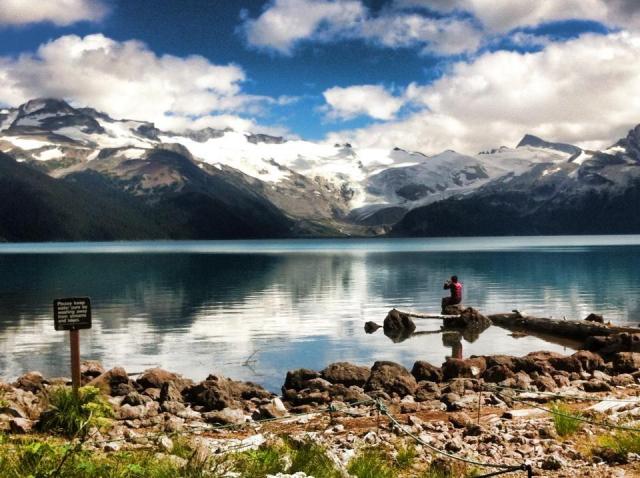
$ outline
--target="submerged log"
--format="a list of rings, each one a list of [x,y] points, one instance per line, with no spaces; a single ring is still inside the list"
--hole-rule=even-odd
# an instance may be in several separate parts
[[[518,330],[533,331],[557,336],[570,337],[574,339],[584,340],[593,336],[606,336],[623,333],[640,333],[640,329],[631,327],[618,327],[589,321],[567,320],[559,320],[547,318],[524,316],[518,313],[509,313],[505,314],[495,314],[487,316],[495,324],[510,330]]]

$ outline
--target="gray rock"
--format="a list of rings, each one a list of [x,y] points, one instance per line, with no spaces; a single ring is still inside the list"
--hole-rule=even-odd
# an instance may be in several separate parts
[[[227,408],[217,411],[207,412],[201,415],[202,417],[207,423],[223,425],[237,425],[245,423],[245,417],[243,411],[239,409]]]

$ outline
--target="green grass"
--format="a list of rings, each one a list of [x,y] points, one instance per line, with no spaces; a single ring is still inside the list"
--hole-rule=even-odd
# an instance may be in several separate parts
[[[350,474],[358,478],[393,478],[396,474],[390,464],[388,457],[381,451],[377,449],[369,448],[363,450],[354,458],[350,461],[347,469]]]
[[[640,433],[628,431],[615,431],[615,432],[604,434],[598,437],[596,441],[599,446],[611,449],[619,455],[625,455],[629,453],[640,453]]]
[[[48,405],[40,420],[39,425],[42,431],[51,431],[69,436],[84,435],[93,426],[100,428],[108,426],[110,422],[108,418],[113,415],[111,406],[97,387],[83,387],[78,390],[77,398],[70,387],[56,387],[49,391],[47,399]]]
[[[243,478],[262,478],[269,474],[275,474],[285,472],[286,464],[285,458],[286,456],[286,451],[283,447],[275,446],[265,446],[255,450],[251,450],[244,452],[238,454],[235,463],[234,470],[240,473]]]
[[[158,456],[155,451],[130,451],[110,453],[97,453],[93,451],[76,449],[72,445],[49,438],[33,437],[9,440],[5,437],[0,440],[0,470],[2,470],[2,478],[51,478],[56,477],[63,478],[172,478],[176,477],[191,478],[220,478],[222,473],[211,473],[212,463],[202,464],[197,468],[178,463],[167,456]]]
[[[306,441],[300,445],[293,447],[292,456],[292,462],[288,472],[291,473],[302,472],[315,478],[340,478],[340,474],[335,465],[322,446],[310,441]]]
[[[413,464],[417,456],[417,451],[413,445],[401,446],[403,447],[398,448],[395,458],[396,463],[396,467],[402,470],[410,468]]]
[[[556,432],[561,437],[567,437],[572,435],[582,428],[582,422],[577,419],[582,418],[581,414],[572,412],[570,408],[560,402],[555,402],[551,408],[553,421]]]

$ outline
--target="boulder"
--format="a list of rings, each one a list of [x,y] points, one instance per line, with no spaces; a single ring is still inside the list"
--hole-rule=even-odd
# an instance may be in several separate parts
[[[415,378],[417,382],[423,381],[436,382],[441,382],[443,379],[443,374],[442,369],[431,364],[425,361],[416,361],[413,366],[411,373]]]
[[[419,402],[427,401],[432,400],[439,399],[440,395],[440,388],[438,384],[434,382],[430,381],[420,381],[418,384],[418,388],[415,393],[415,400]]]
[[[453,305],[447,305],[443,307],[441,311],[442,315],[460,315],[466,308],[464,305],[460,304],[455,304]]]
[[[81,362],[80,366],[81,372],[82,382],[84,383],[88,382],[93,379],[105,372],[104,368],[100,362],[96,360],[86,360]]]
[[[153,388],[161,388],[165,383],[169,383],[180,392],[188,386],[194,385],[192,381],[184,378],[180,375],[160,368],[152,368],[144,371],[142,375],[138,378],[136,382],[142,389]]]
[[[412,319],[406,314],[394,309],[392,309],[387,315],[383,323],[384,334],[395,342],[401,342],[407,339],[415,331],[416,327]]]
[[[274,396],[262,387],[252,382],[245,382],[235,381],[221,376],[209,375],[205,380],[197,384],[185,388],[182,394],[183,398],[188,402],[192,404],[202,406],[205,411],[217,411],[227,408],[242,408],[244,404],[252,399],[269,399]]]
[[[158,398],[158,401],[161,403],[168,401],[182,402],[183,398],[180,389],[172,382],[163,382]]]
[[[342,395],[342,401],[348,403],[352,403],[370,400],[371,398],[369,395],[365,394],[363,388],[355,386],[351,386],[346,389]]]
[[[314,405],[325,404],[331,402],[331,397],[328,391],[322,391],[316,390],[304,389],[299,391],[295,390],[286,390],[283,397],[286,401],[294,406],[309,405]]]
[[[115,367],[102,374],[90,381],[87,385],[99,388],[106,394],[114,396],[119,396],[126,395],[132,391],[134,391],[126,371],[120,367]],[[125,387],[120,387],[120,385],[129,386],[130,389],[125,392]]]
[[[32,371],[33,372],[28,372],[23,375],[19,377],[13,385],[16,388],[34,393],[36,393],[43,389],[48,383],[40,372]]]
[[[288,412],[282,401],[278,397],[274,397],[269,403],[261,405],[254,414],[254,419],[258,420],[282,418],[288,415]]]
[[[152,399],[145,395],[143,395],[137,392],[132,392],[125,396],[121,403],[123,405],[127,404],[133,406],[143,405],[148,402],[152,401]]]
[[[364,326],[364,329],[367,334],[371,334],[375,332],[380,328],[382,327],[382,326],[372,321],[367,321]]]
[[[548,392],[553,392],[557,390],[557,385],[553,378],[547,375],[540,375],[535,381],[534,379],[534,384],[539,391]]]
[[[484,356],[486,362],[487,368],[490,368],[499,365],[505,366],[507,368],[512,371],[514,371],[515,365],[514,361],[514,357],[506,355],[491,355],[487,356]]]
[[[583,387],[586,392],[608,392],[612,390],[611,386],[602,380],[593,379],[584,383]]]
[[[222,425],[239,425],[245,423],[246,420],[243,412],[241,409],[227,408],[222,409],[222,410],[203,413],[202,418],[208,423]]]
[[[604,324],[604,319],[602,315],[591,313],[584,320],[586,321]]]
[[[634,378],[631,374],[624,373],[612,377],[611,381],[614,386],[620,386],[624,387],[635,383],[635,379]]]
[[[482,377],[486,382],[497,383],[501,382],[505,380],[514,376],[514,372],[505,365],[497,364],[485,370]]]
[[[613,369],[614,373],[632,373],[638,371],[640,368],[640,353],[632,352],[620,352],[615,354],[612,361]]]
[[[336,384],[341,384],[347,387],[354,386],[362,387],[368,381],[370,374],[370,369],[367,367],[355,365],[347,362],[338,362],[331,364],[321,371],[321,377],[329,382]]]
[[[468,307],[463,310],[458,316],[445,317],[443,321],[444,328],[471,329],[479,331],[483,331],[491,325],[491,320],[475,309]]]
[[[455,378],[477,378],[481,376],[486,369],[486,360],[482,357],[475,357],[467,359],[459,359],[448,357],[442,367],[443,374],[446,381]]]
[[[599,355],[589,351],[581,350],[576,352],[571,356],[579,361],[581,365],[582,370],[586,372],[591,373],[596,370],[600,370],[604,368],[604,362],[603,358]]]
[[[417,383],[415,378],[402,366],[396,363],[388,361],[376,361],[372,367],[370,376],[364,388],[365,391],[381,390],[390,395],[395,395],[401,397],[414,394],[417,388]]]
[[[309,380],[320,377],[320,373],[309,369],[300,368],[302,369],[292,370],[294,371],[288,371],[286,376],[284,385],[282,386],[283,390],[287,389],[300,390],[307,388],[306,383]]]
[[[201,406],[207,411],[216,411],[237,406],[237,403],[233,396],[228,379],[223,377],[209,376],[206,380],[187,388],[183,392],[184,398],[190,403]]]
[[[573,356],[553,357],[549,357],[549,364],[553,367],[558,370],[569,372],[576,372],[578,373],[582,371],[582,364],[580,360],[572,355]]]

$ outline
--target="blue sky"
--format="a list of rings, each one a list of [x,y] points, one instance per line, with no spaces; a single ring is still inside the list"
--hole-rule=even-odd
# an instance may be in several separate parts
[[[596,117],[580,122],[581,97],[577,97],[562,111],[550,107],[548,117],[533,111],[534,121],[526,121],[524,112],[536,107],[526,102],[527,90],[537,94],[544,88],[543,104],[567,100],[561,85],[563,62],[554,57],[565,54],[567,68],[586,48],[619,49],[621,58],[634,53],[639,13],[632,0],[557,0],[553,7],[528,0],[251,0],[49,0],[50,10],[34,0],[0,0],[0,103],[11,106],[32,96],[62,96],[76,105],[94,106],[116,116],[139,117],[173,129],[207,126],[245,127],[317,140],[343,137],[366,144],[395,144],[433,152],[448,143],[462,150],[486,146],[481,138],[493,135],[494,141],[511,141],[529,130],[561,140],[596,144],[634,124],[633,111],[619,113],[609,128],[597,127]],[[635,70],[611,86],[628,87],[638,80]],[[491,106],[521,88],[525,94],[499,107]],[[597,71],[584,74],[594,90],[601,79]],[[619,109],[618,98],[609,98],[601,107]],[[501,68],[509,81],[494,77],[491,68]],[[473,93],[477,83],[487,83],[487,89]],[[461,104],[456,104],[452,92],[458,87]],[[594,68],[583,60],[575,68]],[[478,104],[466,115],[464,106]],[[487,125],[486,132],[468,132]],[[583,98],[586,87],[577,85]],[[426,138],[438,135],[441,141]]]

